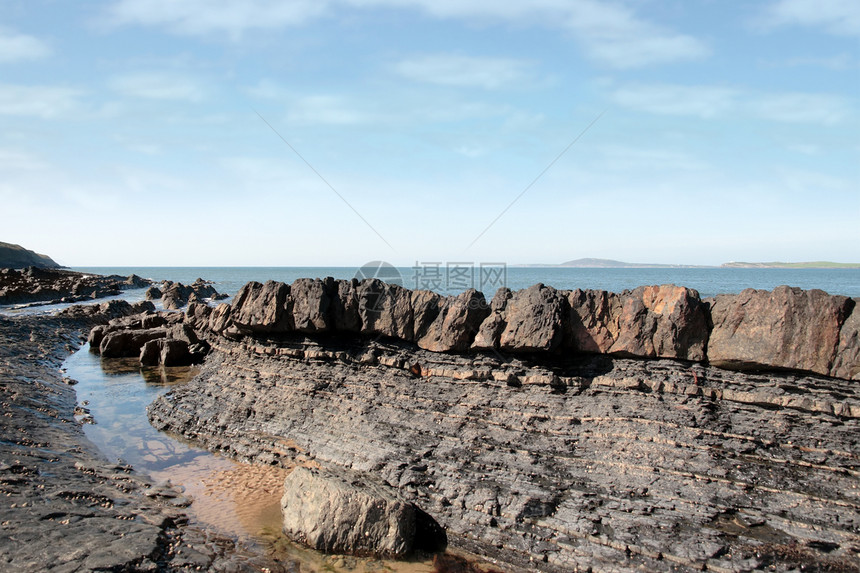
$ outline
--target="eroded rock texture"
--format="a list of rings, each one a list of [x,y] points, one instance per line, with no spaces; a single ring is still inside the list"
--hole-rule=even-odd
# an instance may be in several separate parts
[[[346,470],[335,471],[331,469],[297,467],[286,478],[281,504],[285,533],[291,538],[322,552],[380,556],[397,558],[409,555],[415,543],[416,527],[415,510],[411,503],[402,498],[397,490],[367,474]]]
[[[590,290],[562,291],[540,284],[516,292],[500,288],[488,305],[482,293],[470,290],[451,298],[427,291],[412,291],[374,279],[362,281],[299,279],[292,285],[274,282],[246,284],[231,303],[206,312],[195,307],[194,325],[211,329],[237,339],[244,335],[275,336],[293,332],[312,334],[359,334],[368,337],[379,336],[411,342],[426,350],[459,353],[484,350],[556,356],[584,353],[607,354],[621,357],[664,358],[711,363],[727,369],[756,370],[795,370],[851,379],[860,379],[860,339],[854,299],[783,286],[770,291],[746,290],[737,295],[721,295],[706,305],[695,290],[673,285],[645,286],[619,293]]]
[[[133,307],[121,300],[98,305],[70,308],[57,317],[0,317],[0,457],[0,570],[5,572],[144,571],[259,571],[272,565],[269,560],[238,550],[233,541],[186,525],[188,517],[171,501],[181,493],[169,486],[155,487],[151,480],[124,464],[108,462],[84,434],[81,424],[75,418],[76,399],[73,380],[64,377],[60,369],[63,358],[79,347],[84,329],[131,312]]]
[[[847,374],[855,379],[858,367],[857,358],[856,319],[852,320],[843,337],[840,332],[856,304],[852,299],[842,296],[832,296],[820,290],[804,291],[800,289],[782,286],[770,291],[747,289],[736,295],[716,297],[711,312],[714,327],[709,340],[708,356],[712,364],[732,368],[782,368],[835,376]],[[840,345],[840,337],[845,344]]]
[[[452,544],[499,560],[506,568],[550,571],[593,570],[748,570],[760,568],[832,567],[855,571],[860,541],[860,426],[860,397],[853,382],[789,374],[747,374],[667,360],[636,360],[605,356],[557,357],[543,360],[500,351],[465,356],[428,352],[404,342],[341,337],[307,338],[294,334],[272,339],[210,337],[214,350],[198,378],[158,399],[148,410],[153,424],[219,451],[263,463],[318,464],[373,473],[444,526]]]

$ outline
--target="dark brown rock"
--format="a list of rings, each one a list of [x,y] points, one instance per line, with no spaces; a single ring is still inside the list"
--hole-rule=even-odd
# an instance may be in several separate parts
[[[631,292],[622,294],[621,312],[618,319],[618,337],[610,348],[610,352],[625,356],[656,358],[673,358],[699,361],[704,359],[708,333],[708,323],[705,308],[695,290],[673,285],[639,287]]]
[[[477,350],[490,350],[499,348],[499,341],[501,334],[505,327],[505,322],[503,314],[507,301],[512,297],[512,291],[505,287],[498,289],[491,302],[490,307],[490,313],[481,324],[471,347]]]
[[[159,288],[155,286],[151,286],[146,290],[145,295],[146,300],[154,300],[162,298],[163,294]]]
[[[165,338],[167,335],[167,330],[163,328],[154,328],[156,329],[126,330],[122,330],[110,332],[105,334],[99,346],[99,352],[103,358],[128,357],[139,357],[142,346],[147,342],[159,338]]]
[[[443,297],[437,293],[425,290],[414,290],[411,295],[411,299],[410,303],[413,311],[413,332],[415,340],[418,341],[427,335],[428,330],[440,314],[442,307],[449,303],[450,297]]]
[[[163,339],[155,339],[146,342],[141,348],[139,356],[139,361],[142,366],[157,366],[160,362],[160,358]]]
[[[414,337],[414,324],[411,304],[412,292],[398,285],[386,283],[378,279],[368,279],[360,282],[356,290],[359,306],[358,310],[362,323],[362,334],[381,335],[408,341],[412,341]]]
[[[212,316],[213,308],[203,303],[189,303],[185,315],[185,323],[195,329],[204,329],[208,328],[211,314]]]
[[[551,351],[556,349],[563,339],[562,309],[563,297],[556,289],[538,284],[523,290],[513,292],[503,311],[505,326],[500,335],[499,346],[502,350],[517,352]]]
[[[423,349],[438,352],[463,352],[469,349],[476,336],[483,321],[490,313],[489,305],[485,301],[483,294],[472,288],[455,297],[441,298],[434,302],[443,304],[433,322],[428,325],[420,337],[416,336],[416,344]],[[418,302],[426,302],[419,295]],[[415,293],[413,293],[413,306],[416,301]],[[425,310],[424,317],[428,314]]]
[[[231,322],[242,331],[253,333],[272,333],[287,332],[292,330],[292,320],[291,311],[288,307],[288,298],[290,294],[290,286],[284,283],[272,281],[268,281],[264,284],[251,282],[243,286],[233,299],[230,314]]]
[[[575,351],[599,353],[611,353],[623,356],[652,358],[661,357],[703,361],[708,334],[708,323],[706,309],[696,291],[673,285],[643,287],[617,294],[604,291],[576,290],[566,294],[570,312],[567,327],[567,345]]]
[[[742,369],[780,368],[827,374],[831,374],[840,340],[840,330],[851,310],[854,301],[844,296],[832,296],[820,290],[805,291],[787,286],[780,286],[771,291],[747,289],[736,295],[718,295],[711,310],[713,328],[708,345],[708,357],[711,363],[724,368]],[[851,344],[849,333],[845,338],[847,344]],[[846,367],[840,361],[840,369],[846,372]]]
[[[230,305],[225,303],[221,303],[214,309],[210,315],[208,325],[209,329],[216,333],[220,333],[229,327],[232,323],[230,318],[232,309]]]
[[[355,278],[350,281],[340,280],[335,281],[334,293],[332,297],[331,312],[334,330],[341,332],[360,332],[361,328],[361,318],[359,314],[359,302],[357,292],[358,281]]]
[[[568,304],[570,311],[569,319],[567,323],[568,336],[568,345],[576,351],[605,354],[610,352],[619,335],[619,320],[622,310],[622,303],[621,298],[618,294],[605,291],[576,289],[567,294]]]
[[[332,280],[325,281],[318,279],[297,279],[290,287],[290,296],[292,303],[292,314],[294,327],[296,331],[307,333],[325,332],[331,329],[334,321],[330,313],[332,300],[328,290],[334,286]]]
[[[860,380],[860,303],[860,299],[853,299],[854,305],[851,313],[842,326],[836,356],[830,374],[836,377],[852,380]]]

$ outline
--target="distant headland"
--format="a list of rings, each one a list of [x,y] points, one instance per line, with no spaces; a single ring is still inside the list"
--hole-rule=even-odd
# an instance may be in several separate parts
[[[784,268],[788,269],[795,268],[823,269],[832,268],[860,268],[860,263],[840,263],[828,261],[815,261],[811,262],[797,262],[793,263],[785,262],[730,262],[722,264],[720,268]]]
[[[632,263],[609,259],[591,258],[582,258],[557,264],[519,264],[510,266],[517,267],[554,268],[781,268],[788,269],[799,268],[820,269],[843,268],[860,268],[860,263],[840,263],[828,261],[798,262],[730,262],[724,263],[719,266],[705,265],[672,264],[656,263]]]
[[[19,245],[2,242],[0,242],[0,268],[23,268],[33,266],[41,268],[63,268],[47,255],[38,254]]]

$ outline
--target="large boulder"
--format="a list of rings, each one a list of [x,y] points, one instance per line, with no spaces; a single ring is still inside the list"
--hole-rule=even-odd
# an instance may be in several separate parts
[[[597,353],[610,353],[628,357],[671,358],[699,361],[704,359],[708,335],[708,324],[706,308],[695,290],[673,285],[645,286],[619,294],[602,291],[577,289],[566,294],[569,312],[566,326],[568,347],[574,351]]]
[[[356,333],[361,331],[362,325],[359,309],[360,305],[357,290],[359,283],[355,278],[349,281],[343,280],[336,280],[333,292],[331,310],[333,329],[340,332],[351,332]]]
[[[361,333],[372,335],[381,335],[408,341],[412,341],[414,337],[414,325],[411,301],[413,292],[398,285],[386,283],[376,278],[361,281],[356,288],[356,293],[358,301],[358,311],[362,324]]]
[[[512,291],[506,287],[501,287],[496,292],[490,304],[490,311],[488,315],[482,322],[472,344],[472,348],[478,350],[490,350],[498,348],[500,336],[505,327],[504,312],[507,302],[512,296]]]
[[[780,286],[771,291],[747,289],[736,295],[721,295],[716,297],[711,312],[713,327],[708,345],[708,358],[713,365],[731,369],[759,369],[772,368],[797,370],[830,375],[835,362],[842,328],[854,305],[854,300],[843,296],[833,296],[816,289],[807,291],[787,286]],[[847,352],[837,367],[843,372],[851,372],[851,359]],[[852,321],[843,339],[850,346]]]
[[[195,329],[204,329],[208,328],[210,317],[213,311],[213,308],[204,303],[194,302],[188,304],[185,315],[185,323]]]
[[[439,550],[445,548],[444,531],[428,516],[403,499],[395,489],[366,474],[344,469],[335,471],[331,469],[298,467],[285,479],[283,496],[281,500],[284,533],[289,537],[318,551],[395,558],[406,556],[418,545],[423,549]],[[429,518],[433,527],[428,529],[423,518]],[[427,535],[438,537],[428,543]]]
[[[619,318],[622,312],[622,300],[618,294],[605,291],[577,289],[567,293],[568,305],[570,313],[567,323],[567,332],[568,346],[575,351],[605,354],[610,352],[619,335]]]
[[[483,321],[491,312],[482,293],[471,288],[457,296],[434,299],[426,295],[416,296],[417,291],[413,293],[412,299],[415,321],[416,343],[421,348],[436,352],[463,352],[469,349]],[[418,316],[422,318],[422,324],[433,313],[432,304],[443,305],[435,310],[435,317],[430,324],[423,327],[419,336],[419,323]],[[421,305],[422,313],[417,312],[416,303]]]
[[[610,352],[624,356],[656,358],[672,358],[699,361],[704,359],[708,335],[708,322],[705,308],[697,291],[673,285],[639,287],[632,291],[623,293],[621,313],[618,322],[618,337],[610,348]]]
[[[292,317],[295,330],[300,332],[309,333],[326,332],[332,328],[333,322],[330,312],[332,305],[332,298],[329,293],[334,289],[334,280],[329,278],[325,280],[301,278],[294,281],[290,288],[290,297],[292,301]]]
[[[427,336],[429,330],[439,316],[442,308],[448,304],[452,297],[445,297],[435,292],[427,290],[412,290],[410,304],[411,304],[413,315],[413,329],[414,339],[418,341]]]
[[[209,329],[216,333],[220,333],[227,329],[232,324],[231,319],[231,315],[232,307],[228,304],[222,303],[215,307],[209,316],[208,325]]]
[[[131,357],[138,357],[143,346],[146,342],[167,336],[167,330],[164,328],[154,328],[152,329],[128,330],[122,330],[107,332],[103,337],[99,345],[99,352],[103,358]]]
[[[160,365],[168,367],[175,366],[187,366],[195,362],[195,358],[190,351],[188,343],[182,340],[171,339],[167,338],[162,338],[147,341],[140,350],[139,361],[142,366],[155,366]]]
[[[852,380],[860,380],[860,299],[853,299],[854,305],[851,313],[842,326],[835,359],[830,372],[831,376]]]
[[[551,351],[556,349],[563,339],[563,326],[562,319],[563,297],[557,290],[539,283],[523,290],[513,292],[505,302],[503,310],[488,315],[484,322],[491,321],[486,329],[481,325],[482,332],[499,333],[497,345],[500,349],[515,352]],[[500,328],[498,317],[505,325]]]
[[[236,295],[233,300],[230,312],[230,318],[232,322],[239,330],[251,333],[280,333],[292,330],[292,315],[288,306],[290,291],[290,286],[282,282],[268,281],[264,284],[254,281],[243,286]]]

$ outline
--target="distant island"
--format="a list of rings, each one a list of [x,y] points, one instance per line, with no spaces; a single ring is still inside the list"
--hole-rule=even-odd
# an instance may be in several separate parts
[[[17,269],[32,266],[43,268],[63,268],[49,257],[45,255],[39,254],[25,248],[20,245],[0,242],[0,268],[12,268]]]
[[[791,269],[798,268],[821,269],[844,268],[860,268],[860,263],[841,263],[826,261],[800,262],[791,263],[785,262],[728,262],[719,266],[653,263],[632,263],[608,259],[592,258],[582,258],[557,264],[528,264],[510,265],[514,267],[539,268],[715,268],[776,268]]]
[[[532,264],[510,265],[516,267],[531,267],[536,268],[540,267],[551,268],[563,267],[568,268],[718,268],[711,266],[690,265],[676,264],[646,263],[631,263],[608,259],[590,258],[583,258],[564,262],[560,264]]]
[[[730,262],[722,264],[720,268],[802,268],[817,269],[840,268],[860,268],[860,263],[840,263],[828,261],[815,261],[811,262],[798,262],[794,263],[782,262]]]

